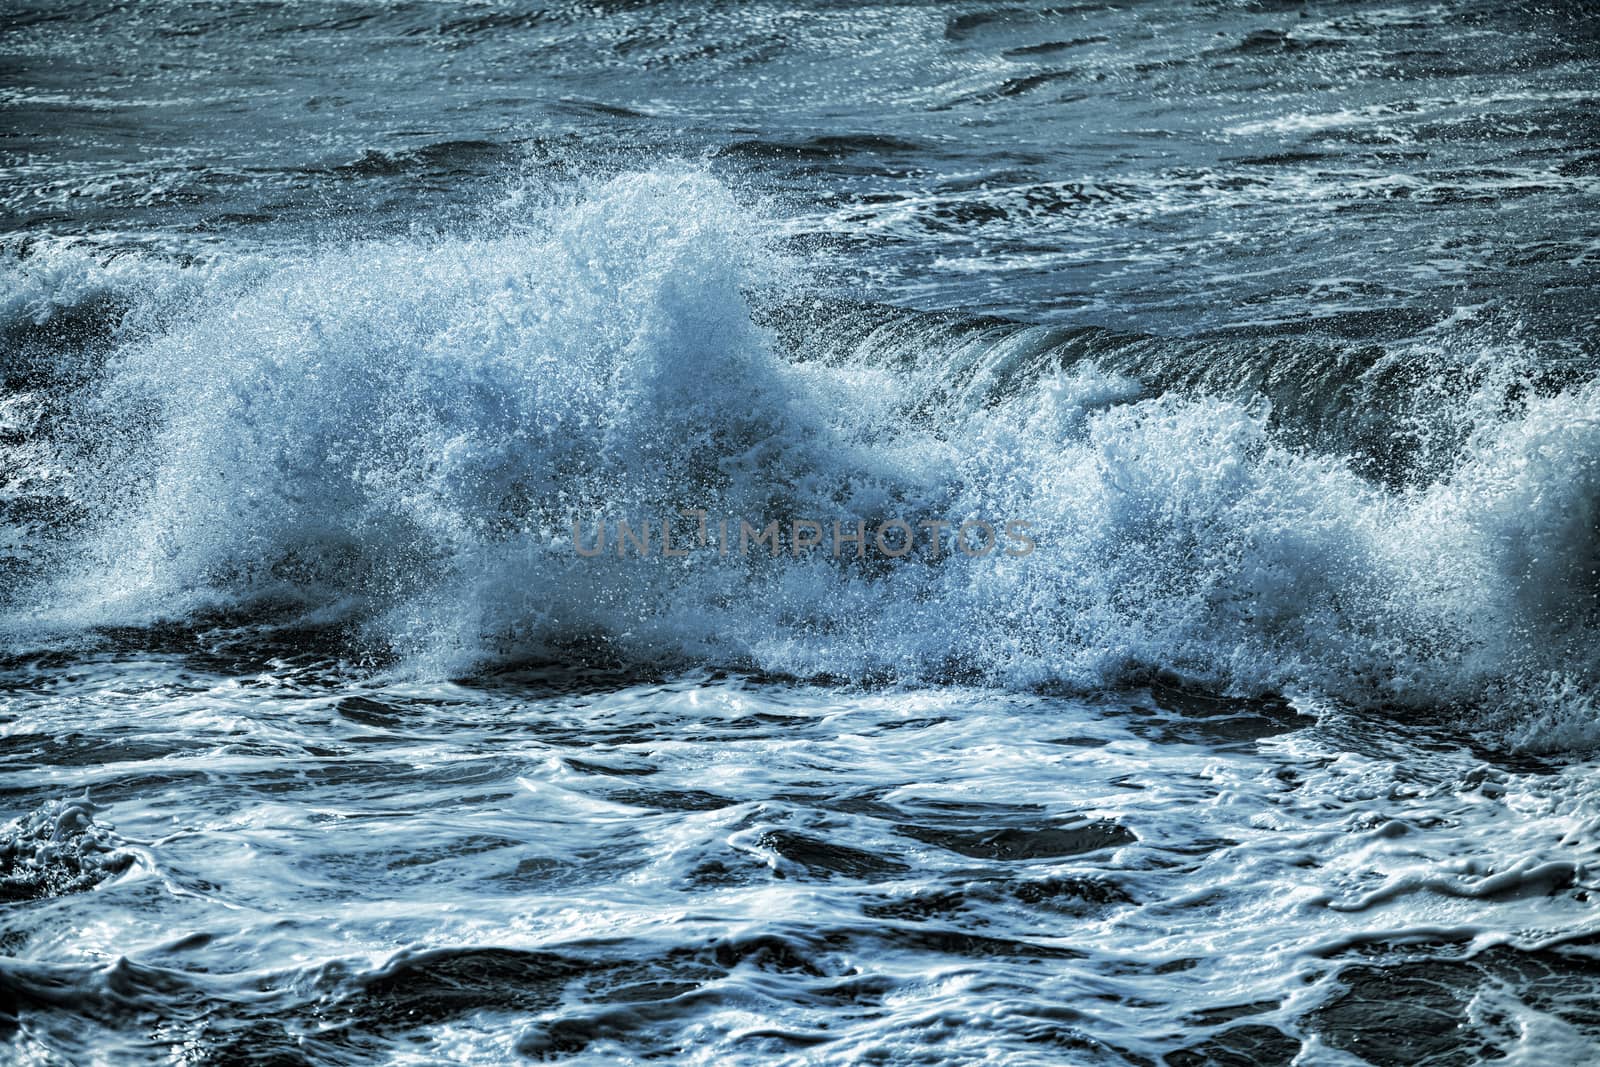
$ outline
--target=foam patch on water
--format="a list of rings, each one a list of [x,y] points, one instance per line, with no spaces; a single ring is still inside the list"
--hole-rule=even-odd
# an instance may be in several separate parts
[[[112,828],[97,823],[93,816],[96,806],[82,799],[50,802],[0,829],[0,903],[36,899],[84,891],[132,866],[136,857],[122,847]]]
[[[179,276],[194,298],[173,306],[173,266],[151,264],[153,312],[120,337],[50,448],[84,514],[58,567],[28,592],[7,626],[72,630],[289,601],[320,617],[344,612],[421,674],[450,674],[590,642],[627,661],[691,661],[863,679],[968,679],[1015,686],[1101,686],[1163,669],[1240,692],[1309,691],[1364,704],[1498,707],[1523,745],[1588,744],[1594,728],[1596,567],[1600,567],[1600,385],[1535,396],[1487,381],[1424,478],[1401,490],[1360,477],[1345,458],[1292,447],[1262,402],[1235,396],[1142,393],[1135,382],[1082,364],[985,403],[926,403],[940,353],[912,353],[903,370],[861,363],[790,363],[750,307],[803,289],[803,267],[772,254],[763,221],[705,173],[664,167],[537,198],[514,225],[469,236],[350,244],[281,263],[256,260]],[[657,521],[682,509],[752,521],[1027,520],[1038,542],[1033,554],[836,561],[825,547],[806,556],[583,557],[573,550],[572,522]],[[14,263],[16,315],[47,318],[52,294],[81,291],[104,266]]]

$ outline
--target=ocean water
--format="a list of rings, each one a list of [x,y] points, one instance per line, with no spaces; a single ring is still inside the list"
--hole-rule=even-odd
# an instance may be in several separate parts
[[[483,1063],[1552,1065],[1600,1057],[1600,22],[1586,3],[445,4],[8,3],[0,24],[0,1041],[14,1063]]]

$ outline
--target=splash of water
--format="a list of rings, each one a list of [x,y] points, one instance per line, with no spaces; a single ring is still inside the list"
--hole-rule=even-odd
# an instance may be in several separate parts
[[[966,679],[1015,686],[1100,686],[1162,669],[1242,693],[1306,690],[1361,704],[1498,706],[1526,745],[1589,743],[1600,520],[1600,384],[1530,394],[1505,375],[1487,375],[1460,406],[1423,476],[1386,485],[1344,454],[1305,447],[1260,398],[1212,388],[1142,389],[1137,366],[1043,368],[1002,390],[948,389],[952,367],[934,331],[898,333],[895,357],[792,361],[751,302],[805,304],[802,267],[773,255],[760,217],[704,173],[667,167],[586,185],[493,234],[346,244],[295,260],[190,268],[126,259],[108,265],[41,254],[11,265],[10,321],[45,323],[92,298],[125,308],[41,456],[32,438],[27,463],[53,463],[73,520],[49,563],[14,600],[8,629],[81,629],[288,602],[305,618],[344,618],[423,674],[447,674],[590,642],[627,661],[688,661],[857,678]],[[1030,557],[919,555],[889,565],[829,557],[582,558],[569,539],[574,518],[668,516],[685,507],[736,517],[1023,519],[1038,532]],[[991,370],[1008,364],[1003,345],[984,354]]]

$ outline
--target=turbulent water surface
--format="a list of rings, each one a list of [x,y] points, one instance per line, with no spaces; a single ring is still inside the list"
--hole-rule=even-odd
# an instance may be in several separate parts
[[[1600,1057],[1600,301],[1600,22],[1586,3],[445,4],[8,3],[0,13],[0,885],[0,1039],[15,1062],[424,1063],[569,1058],[587,1062],[1539,1065]],[[741,522],[782,542],[741,544]]]

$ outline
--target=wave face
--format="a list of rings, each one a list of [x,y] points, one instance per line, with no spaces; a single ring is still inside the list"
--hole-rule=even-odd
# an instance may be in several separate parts
[[[1168,672],[1240,694],[1303,692],[1363,705],[1482,708],[1534,747],[1590,743],[1600,552],[1600,383],[1576,371],[1555,374],[1509,332],[1465,324],[1387,349],[1305,354],[1290,340],[1173,341],[851,309],[808,297],[807,262],[778,254],[769,221],[701,170],[661,167],[521,198],[516,219],[463,236],[345,242],[293,257],[220,256],[202,264],[40,247],[7,265],[11,391],[7,400],[12,642],[239,610],[355,626],[365,647],[434,676],[586,648],[629,663],[697,663],[794,675],[1094,688]],[[657,522],[684,509],[761,522],[1028,521],[1035,552],[834,559],[827,546],[804,554],[579,555],[598,522]]]

